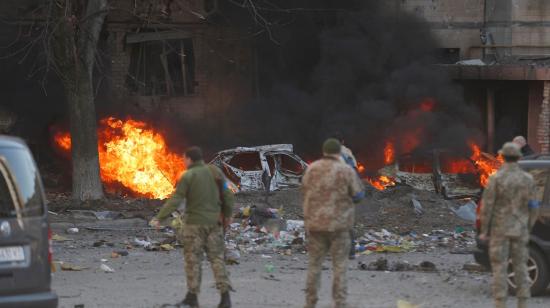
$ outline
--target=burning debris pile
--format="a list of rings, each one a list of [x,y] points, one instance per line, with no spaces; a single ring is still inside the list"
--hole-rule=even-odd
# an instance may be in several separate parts
[[[137,196],[160,199],[165,199],[171,195],[179,178],[185,170],[184,162],[180,155],[170,152],[163,136],[146,123],[130,119],[122,120],[111,117],[106,117],[99,122],[98,133],[98,146],[101,178],[108,189],[121,186]],[[71,138],[69,133],[57,130],[53,134],[54,144],[58,150],[65,154],[70,154],[71,146]]]

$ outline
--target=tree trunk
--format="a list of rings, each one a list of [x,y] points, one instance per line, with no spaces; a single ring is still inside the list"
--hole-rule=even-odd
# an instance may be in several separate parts
[[[103,197],[103,192],[100,177],[99,166],[97,132],[97,123],[94,98],[92,73],[99,35],[107,12],[107,0],[89,0],[84,11],[79,13],[74,1],[56,1],[52,7],[51,18],[59,24],[54,33],[52,33],[54,40],[52,44],[53,60],[64,86],[70,118],[70,128],[72,144],[72,168],[73,198],[82,201],[99,199]],[[79,16],[78,20],[75,16]]]
[[[69,107],[70,121],[70,128],[72,143],[72,188],[73,198],[83,201],[86,200],[95,200],[103,197],[102,185],[100,180],[98,152],[97,129],[95,108],[92,83],[86,71],[79,71],[76,75],[76,80],[69,84],[65,83],[65,91]]]

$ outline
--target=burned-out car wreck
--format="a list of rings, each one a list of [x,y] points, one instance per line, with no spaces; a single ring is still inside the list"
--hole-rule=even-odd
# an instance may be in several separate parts
[[[432,191],[440,194],[447,199],[463,198],[468,197],[479,197],[483,186],[481,180],[483,177],[483,171],[477,163],[470,157],[458,155],[450,151],[442,150],[435,150],[420,154],[416,153],[415,155],[409,154],[401,155],[394,163],[379,170],[379,174],[392,178],[395,182],[411,186],[418,189]],[[486,153],[481,153],[486,160],[491,161],[497,161],[495,158]]]
[[[239,147],[226,150],[216,153],[211,163],[221,168],[229,180],[236,185],[238,191],[263,190],[268,190],[272,191],[289,187],[295,187],[300,185],[301,179],[307,167],[307,163],[297,155],[293,153],[293,146],[289,144],[279,144],[275,145],[268,145],[253,147]]]

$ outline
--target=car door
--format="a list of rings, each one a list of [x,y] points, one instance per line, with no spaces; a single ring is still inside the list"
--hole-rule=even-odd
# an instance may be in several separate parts
[[[294,187],[299,185],[307,167],[307,164],[299,157],[295,154],[287,152],[277,151],[272,151],[265,154],[271,175],[272,178],[271,183],[271,189],[273,190],[286,187]]]
[[[238,186],[240,190],[254,190],[263,189],[262,176],[264,170],[263,163],[260,157],[260,153],[257,151],[248,151],[244,152],[240,152],[229,155],[222,161],[224,172],[228,178]]]
[[[533,177],[535,182],[535,199],[541,202],[540,213],[540,218],[536,223],[532,231],[532,234],[536,234],[536,236],[545,241],[550,242],[550,166],[546,166],[546,168],[538,168],[532,169],[528,171]]]
[[[46,291],[50,291],[50,271],[48,233],[48,227],[41,183],[35,164],[27,148],[11,148],[9,149],[0,149],[0,191],[0,295],[11,295]]]

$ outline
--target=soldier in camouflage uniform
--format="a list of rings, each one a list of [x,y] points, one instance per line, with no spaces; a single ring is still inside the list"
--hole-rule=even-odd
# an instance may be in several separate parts
[[[201,282],[201,262],[205,252],[211,264],[217,287],[221,294],[220,308],[227,308],[231,307],[229,292],[232,288],[225,266],[224,257],[224,247],[223,228],[231,223],[233,200],[233,194],[228,188],[223,173],[217,167],[205,164],[202,158],[202,151],[197,147],[192,147],[186,151],[185,160],[188,169],[181,178],[173,195],[164,205],[155,218],[149,224],[158,227],[160,222],[174,212],[182,201],[186,201],[182,240],[184,255],[188,292],[180,306],[187,307],[198,307],[198,298]]]
[[[346,284],[346,275],[348,256],[350,245],[350,230],[354,222],[354,204],[364,197],[363,187],[354,170],[340,159],[341,145],[337,139],[328,139],[323,145],[324,157],[316,161],[309,166],[302,180],[304,215],[308,246],[309,261],[306,288],[306,308],[314,308],[318,300],[318,294],[322,264],[326,255],[329,251],[332,258],[334,275],[333,280],[333,295],[334,307],[340,308],[345,307],[347,291]]]
[[[518,308],[525,308],[527,300],[530,296],[530,281],[527,268],[529,234],[537,218],[538,210],[538,203],[533,200],[534,184],[533,177],[528,173],[521,170],[517,162],[522,156],[520,149],[516,144],[510,142],[505,144],[499,152],[504,158],[505,162],[498,172],[490,178],[488,185],[483,194],[481,214],[481,227],[480,240],[489,240],[489,253],[493,275],[493,295],[496,307],[501,308],[506,307],[506,302],[508,291],[507,275],[508,261],[511,256],[515,274],[514,279],[517,288]]]

